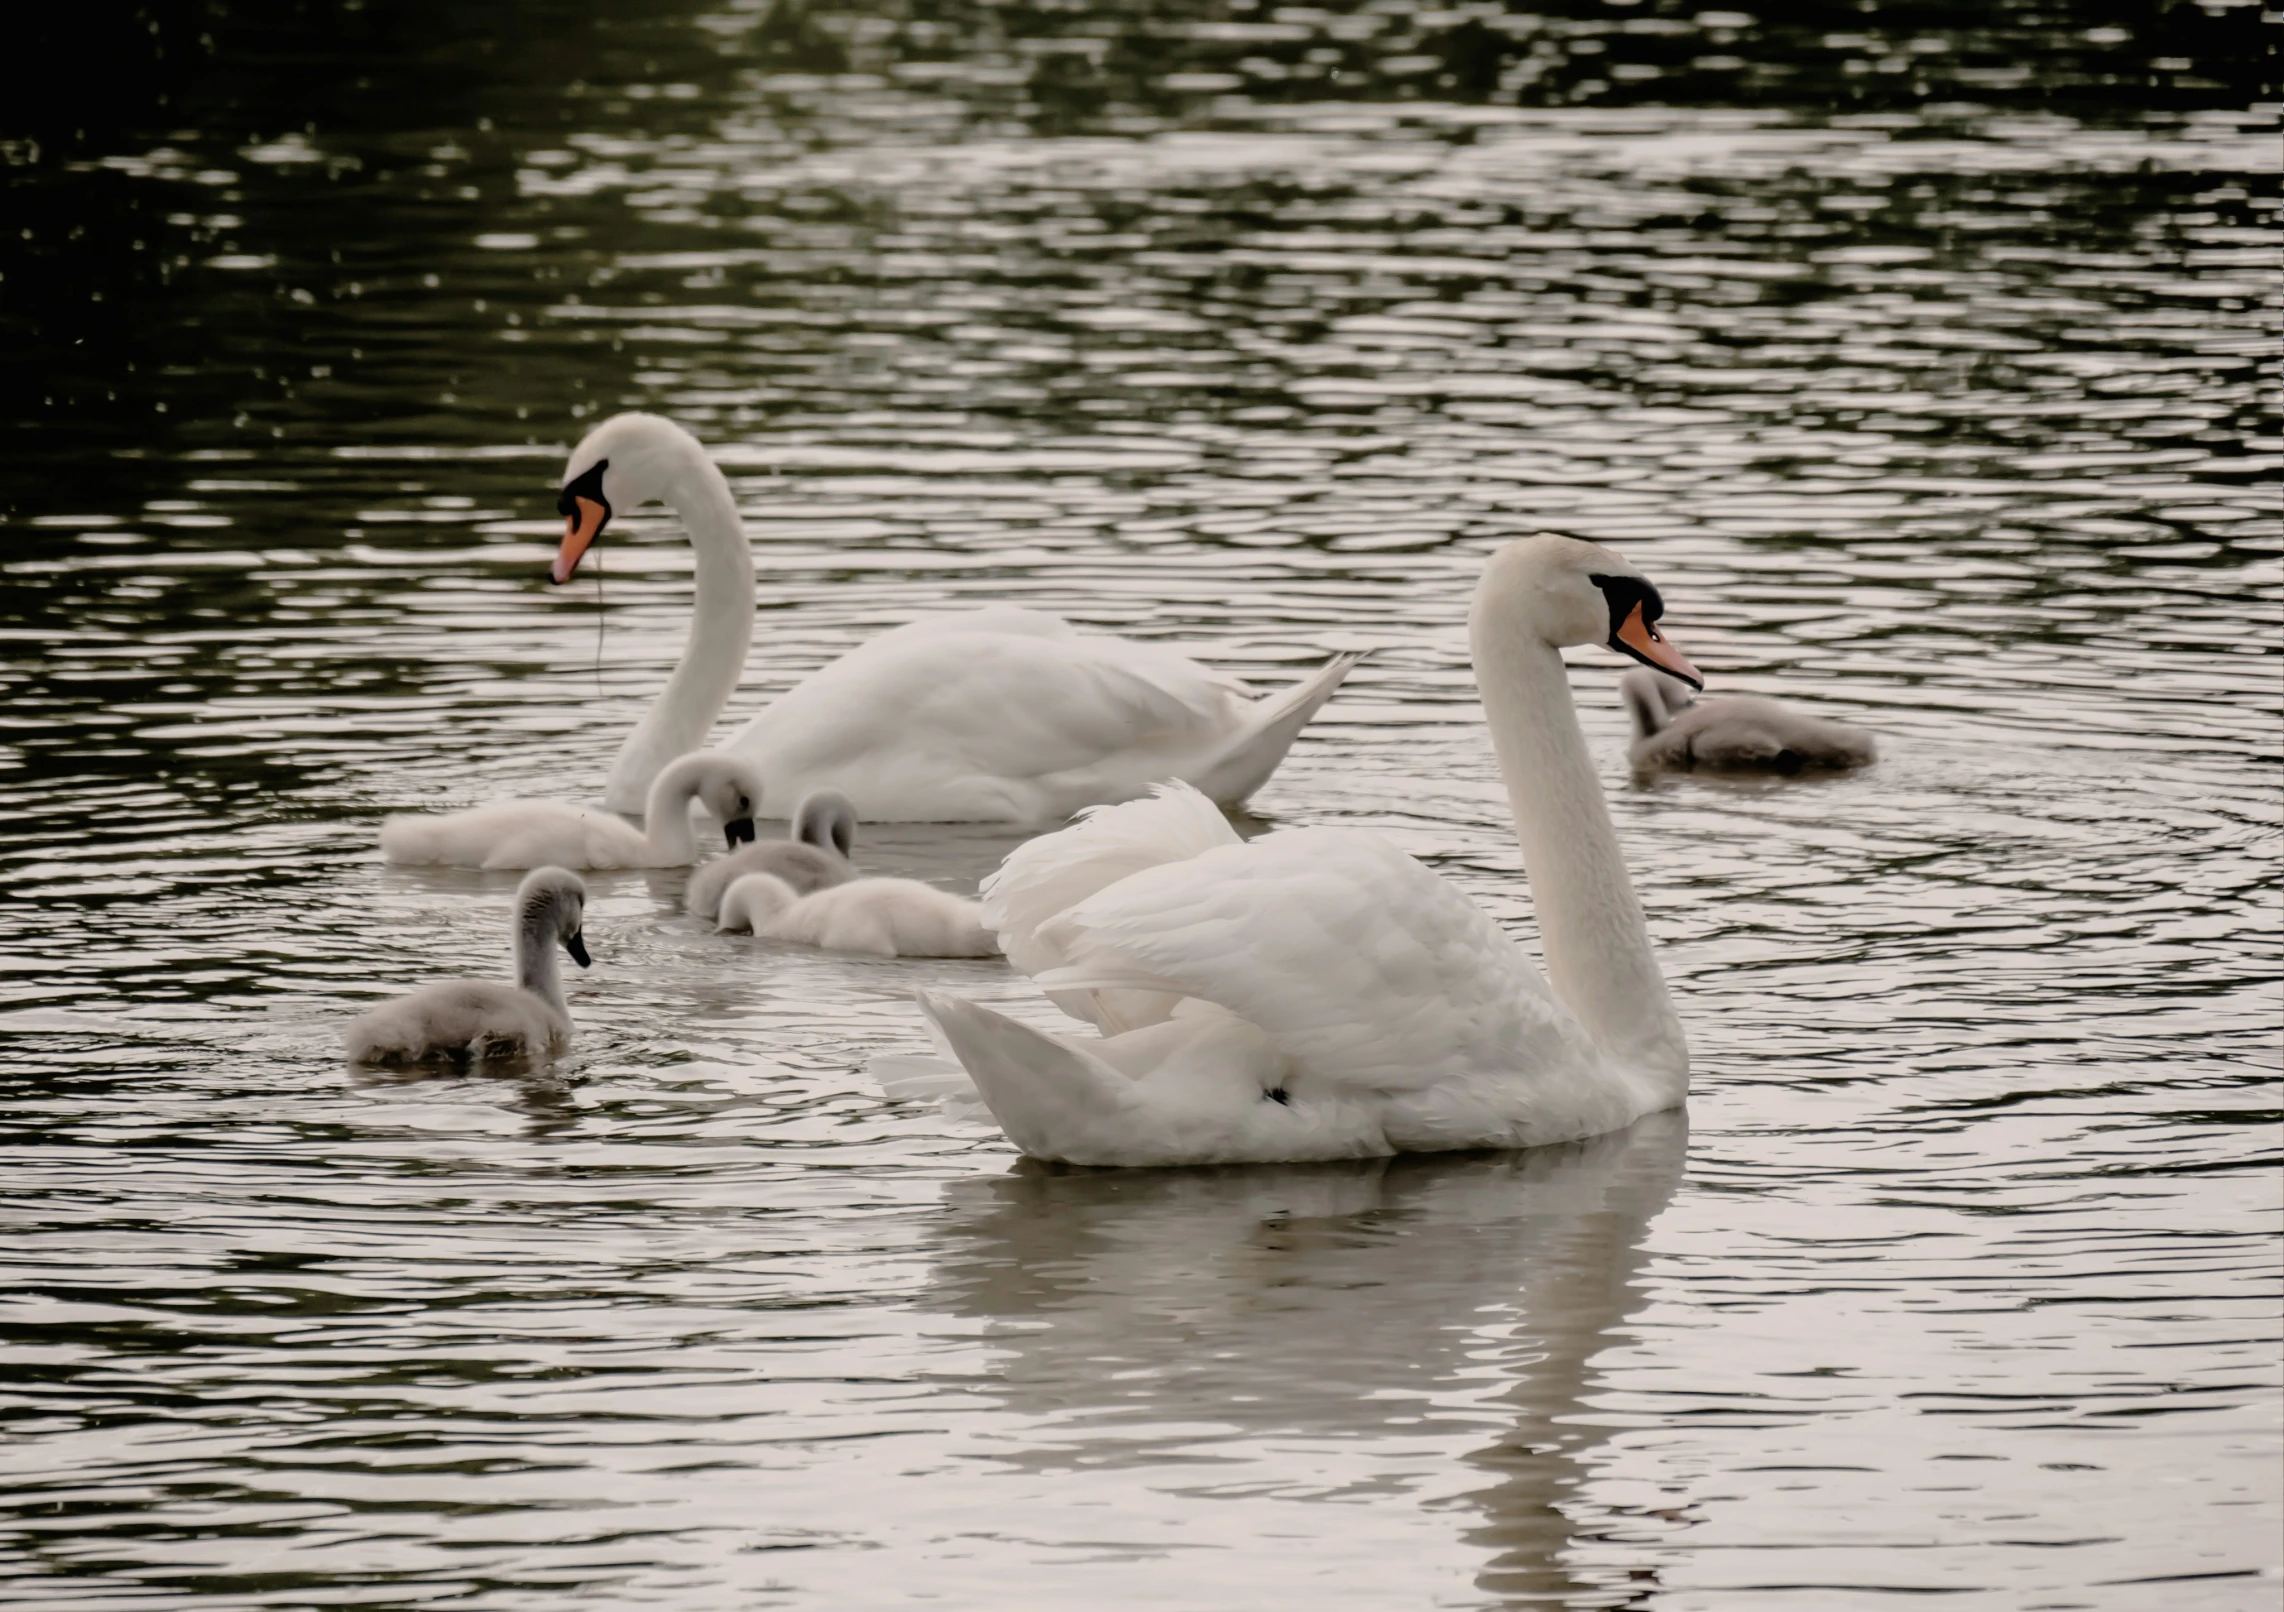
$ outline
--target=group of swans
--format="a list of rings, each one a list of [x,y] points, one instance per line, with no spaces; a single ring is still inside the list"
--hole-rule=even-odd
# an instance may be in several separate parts
[[[1090,804],[1131,799],[1164,778],[1186,779],[1233,806],[1259,788],[1357,659],[1341,655],[1281,694],[1259,699],[1175,649],[1084,632],[1051,615],[1003,606],[926,618],[881,635],[794,687],[716,751],[700,749],[743,675],[757,605],[751,549],[726,480],[690,433],[657,416],[628,412],[600,424],[573,451],[557,506],[567,528],[550,576],[565,583],[617,511],[662,501],[680,517],[697,557],[692,628],[664,690],[618,751],[599,810],[552,802],[507,800],[456,813],[393,815],[381,829],[383,855],[395,864],[590,870],[690,866],[700,855],[689,812],[693,801],[721,821],[731,855],[701,869],[688,890],[692,913],[776,940],[890,956],[985,956],[998,950],[976,904],[910,879],[860,878],[849,859],[856,820],[1049,823]],[[763,797],[799,799],[791,841],[754,843],[753,816]],[[489,1042],[473,1033],[396,1053],[469,1055]],[[641,810],[641,829],[618,815]]]
[[[1291,1161],[1562,1142],[1612,1130],[1685,1101],[1689,1058],[1568,690],[1561,649],[1598,643],[1642,664],[1627,682],[1641,765],[1834,764],[1861,735],[1753,700],[1688,705],[1665,690],[1703,680],[1662,631],[1659,590],[1612,550],[1553,533],[1506,544],[1488,561],[1469,615],[1472,656],[1542,935],[1546,975],[1478,905],[1390,842],[1362,830],[1299,828],[1242,841],[1222,811],[1258,788],[1355,661],[1343,655],[1282,694],[1259,700],[1175,651],[1081,632],[1054,618],[1005,607],[936,618],[890,631],[802,682],[713,753],[698,749],[736,684],[752,632],[752,560],[726,482],[687,432],[636,413],[598,426],[573,453],[559,505],[567,527],[551,576],[565,582],[616,511],[659,498],[681,514],[699,556],[693,629],[664,692],[618,752],[604,800],[615,811],[642,797],[646,829],[571,807],[509,804],[384,829],[390,857],[510,868],[538,855],[600,868],[694,861],[687,809],[695,799],[723,820],[731,851],[692,876],[687,904],[725,929],[883,955],[1004,955],[1089,1034],[1051,1032],[946,992],[916,993],[937,1057],[879,1060],[886,1093],[982,1106],[1026,1154],[1081,1165]],[[1038,822],[1078,818],[1012,851],[975,904],[913,881],[859,877],[850,859],[858,819]],[[544,907],[581,963],[575,875],[551,866],[531,875],[518,897],[518,989],[569,1031],[550,950],[531,942]],[[420,992],[360,1019],[353,1046],[390,1051],[445,1017]],[[801,799],[790,841],[750,843],[753,804],[764,795]],[[1756,725],[1776,743],[1718,742],[1729,722]],[[503,1025],[533,1010],[498,997]]]

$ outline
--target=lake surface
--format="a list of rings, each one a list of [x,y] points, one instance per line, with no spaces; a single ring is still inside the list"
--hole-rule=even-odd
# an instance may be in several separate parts
[[[2284,735],[2275,122],[2251,104],[2253,7],[1821,11],[1765,28],[1741,12],[1573,3],[1528,19],[1404,9],[1124,8],[407,6],[62,22],[109,87],[2,143],[0,805],[9,823],[0,893],[0,1602],[58,1608],[994,1606],[1764,1608],[2257,1608],[2280,1578],[2279,741]],[[1713,680],[1877,729],[1879,765],[1833,780],[1630,779],[1612,656],[1577,654],[1573,684],[1696,1057],[1689,1112],[1561,1150],[1300,1168],[1060,1173],[867,1084],[868,1057],[922,1046],[908,991],[925,983],[1036,1011],[996,964],[849,961],[714,935],[679,915],[680,874],[596,876],[574,1054],[524,1078],[385,1078],[344,1067],[337,1037],[361,1004],[434,975],[500,971],[510,877],[385,870],[379,816],[515,794],[587,799],[680,645],[690,552],[656,513],[613,526],[598,578],[545,586],[562,456],[587,423],[627,405],[673,414],[712,443],[751,523],[763,604],[737,720],[835,654],[924,609],[1010,599],[1198,652],[1269,687],[1343,648],[1372,653],[1254,804],[1263,822],[1381,829],[1533,939],[1528,898],[1465,657],[1465,600],[1491,546],[1548,527],[1611,543],[1659,582],[1673,633]],[[1014,843],[996,829],[879,828],[860,847],[872,868],[968,886]]]

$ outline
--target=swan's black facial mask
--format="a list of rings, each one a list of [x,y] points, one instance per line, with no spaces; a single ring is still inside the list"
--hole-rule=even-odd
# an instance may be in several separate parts
[[[583,940],[583,931],[575,931],[563,941],[565,949],[576,964],[582,968],[591,967],[591,959]]]
[[[613,513],[603,490],[603,476],[610,462],[601,459],[564,486],[558,500],[558,513],[567,519],[566,533],[551,570],[551,579],[558,584],[566,583],[575,571],[581,557],[605,528]]]
[[[754,843],[756,839],[755,823],[750,815],[729,820],[723,825],[728,850],[734,851],[742,844]]]
[[[1611,649],[1678,679],[1701,691],[1704,686],[1702,676],[1686,657],[1662,635],[1656,624],[1665,612],[1661,596],[1653,584],[1638,576],[1593,574],[1588,577],[1603,592],[1609,608],[1610,630],[1607,642]]]

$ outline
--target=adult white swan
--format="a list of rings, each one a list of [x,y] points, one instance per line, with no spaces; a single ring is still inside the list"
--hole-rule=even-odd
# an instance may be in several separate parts
[[[1169,648],[1083,632],[1056,617],[1009,606],[914,620],[858,648],[791,689],[726,743],[762,766],[772,791],[796,798],[819,787],[840,789],[864,820],[1056,822],[1083,805],[1131,799],[1163,779],[1182,778],[1227,805],[1241,802],[1269,777],[1296,736],[1356,661],[1343,655],[1278,695],[1253,700],[1238,683]],[[691,434],[658,416],[628,412],[600,424],[572,453],[558,507],[568,525],[551,577],[564,583],[616,512],[663,500],[682,518],[697,555],[693,628],[664,692],[619,750],[604,796],[611,810],[639,811],[651,779],[671,758],[701,747],[742,674],[755,618],[752,554],[726,481]]]
[[[1569,694],[1560,648],[1598,642],[1699,685],[1698,674],[1655,626],[1664,608],[1656,589],[1613,552],[1572,538],[1544,535],[1506,545],[1491,560],[1476,592],[1469,628],[1476,674],[1520,839],[1552,985],[1482,909],[1387,841],[1363,831],[1301,828],[1242,843],[1207,798],[1178,784],[1019,847],[985,886],[984,912],[1012,962],[1076,1016],[1094,1021],[1100,1038],[1051,1036],[963,998],[920,992],[929,1024],[1013,1142],[1033,1156],[1082,1164],[1143,1165],[1278,1161],[1555,1143],[1612,1130],[1685,1101],[1688,1057]],[[942,1079],[884,1079],[892,1095],[952,1094]]]

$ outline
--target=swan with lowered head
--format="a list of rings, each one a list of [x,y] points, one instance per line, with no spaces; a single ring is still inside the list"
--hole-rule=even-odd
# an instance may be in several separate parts
[[[540,867],[527,874],[517,890],[514,909],[515,985],[475,980],[435,983],[367,1010],[352,1023],[345,1038],[352,1061],[380,1063],[463,1060],[550,1052],[566,1044],[573,1030],[554,952],[559,943],[582,969],[591,964],[583,939],[584,882],[561,867]]]
[[[1475,903],[1384,839],[1364,831],[1293,829],[1243,843],[1206,797],[1178,783],[1018,847],[985,886],[983,910],[1013,963],[1100,1037],[1047,1034],[974,1002],[923,990],[919,1002],[934,1034],[1012,1141],[1029,1155],[1081,1164],[1152,1165],[1282,1161],[1556,1143],[1605,1132],[1686,1100],[1688,1056],[1572,703],[1560,649],[1597,642],[1696,683],[1696,670],[1661,634],[1658,591],[1614,552],[1547,533],[1495,553],[1475,593],[1469,634],[1483,705],[1507,787],[1552,983]],[[882,1081],[886,1091],[949,1095],[940,1063],[929,1074]]]
[[[694,799],[721,820],[729,849],[754,839],[753,812],[762,795],[761,776],[749,761],[719,752],[698,752],[676,759],[657,775],[649,791],[643,830],[608,812],[553,802],[505,801],[453,813],[396,815],[385,820],[379,837],[385,858],[392,863],[514,870],[546,865],[595,870],[686,866],[697,861],[699,850],[688,809]]]
[[[870,953],[887,957],[996,957],[999,947],[976,902],[964,900],[914,879],[882,877],[860,878],[800,896],[785,880],[768,873],[748,873],[731,884],[720,900],[720,928],[837,951]]]
[[[1637,667],[1624,674],[1619,685],[1635,731],[1628,757],[1637,769],[1705,767],[1710,769],[1796,772],[1808,769],[1842,769],[1867,765],[1876,759],[1876,743],[1870,734],[1837,722],[1810,716],[1765,698],[1738,696],[1694,700],[1684,684],[1648,667]]]
[[[791,819],[789,839],[757,841],[700,867],[692,874],[685,895],[686,910],[698,917],[716,920],[724,893],[738,878],[763,873],[777,877],[799,897],[858,877],[851,858],[857,822],[853,806],[837,791],[819,790],[803,798]]]
[[[1010,606],[924,617],[867,642],[797,685],[733,736],[726,747],[757,761],[774,786],[799,796],[822,786],[841,789],[867,821],[1059,821],[1082,805],[1131,799],[1165,778],[1183,778],[1228,805],[1243,801],[1269,777],[1300,730],[1340,684],[1357,657],[1340,655],[1301,682],[1263,699],[1171,648],[1080,631],[1059,618]],[[615,513],[658,499],[681,516],[697,555],[693,628],[664,692],[620,748],[605,794],[606,806],[630,811],[666,761],[703,743],[741,676],[752,636],[755,602],[751,551],[726,480],[690,433],[657,416],[628,412],[601,423],[572,452],[558,506],[567,530],[550,575],[563,584]]]

